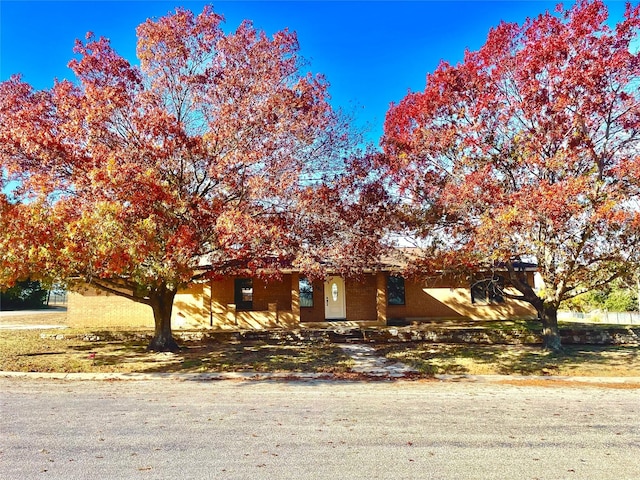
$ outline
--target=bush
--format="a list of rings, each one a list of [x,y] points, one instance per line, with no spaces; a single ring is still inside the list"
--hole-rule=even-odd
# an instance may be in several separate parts
[[[630,290],[613,290],[607,297],[604,303],[604,307],[609,311],[616,312],[625,312],[637,310],[637,296]]]
[[[46,303],[48,292],[41,285],[38,281],[27,280],[18,283],[4,292],[0,292],[0,306],[2,310],[40,309],[46,307]]]
[[[635,288],[629,288],[624,284],[619,281],[608,286],[601,290],[587,292],[565,302],[564,301],[560,308],[580,312],[590,312],[594,310],[605,310],[613,312],[625,312],[638,310],[638,293]]]

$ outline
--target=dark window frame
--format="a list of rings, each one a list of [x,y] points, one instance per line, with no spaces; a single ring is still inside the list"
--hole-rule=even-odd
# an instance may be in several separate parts
[[[313,284],[308,278],[304,277],[299,277],[299,304],[301,308],[314,308],[314,297],[313,299],[314,291]],[[303,287],[304,283],[307,288],[306,291]]]
[[[491,278],[484,278],[476,281],[471,285],[470,290],[472,304],[488,305],[505,303],[504,288],[504,278],[500,276],[495,276]]]
[[[387,306],[402,306],[406,305],[406,296],[405,279],[401,276],[391,275],[387,277]]]
[[[237,310],[243,310],[248,311],[253,310],[253,278],[236,278],[234,282],[234,300]]]

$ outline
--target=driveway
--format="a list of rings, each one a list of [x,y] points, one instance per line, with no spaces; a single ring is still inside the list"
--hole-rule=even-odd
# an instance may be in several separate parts
[[[337,479],[640,479],[640,427],[637,415],[639,390],[586,387],[537,387],[449,382],[199,381],[155,380],[127,381],[79,381],[13,378],[0,378],[0,479],[77,479],[98,478],[121,479]]]
[[[66,307],[51,308],[35,310],[0,311],[0,330],[23,329],[39,329],[62,328],[66,328],[65,324],[66,318]]]

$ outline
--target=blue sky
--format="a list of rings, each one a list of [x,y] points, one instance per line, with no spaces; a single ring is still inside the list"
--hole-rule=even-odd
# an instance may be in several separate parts
[[[73,56],[72,50],[75,38],[83,38],[87,31],[109,38],[114,49],[135,64],[135,27],[148,18],[160,17],[180,6],[200,12],[205,4],[213,4],[214,10],[226,17],[225,31],[233,31],[243,19],[250,19],[259,28],[271,33],[286,27],[297,32],[302,54],[310,63],[309,70],[326,76],[331,85],[332,103],[354,113],[360,125],[370,125],[368,137],[377,144],[389,103],[399,101],[409,90],[416,91],[424,88],[426,74],[434,70],[442,59],[454,64],[461,60],[466,48],[476,50],[483,44],[490,28],[503,20],[521,23],[527,18],[554,8],[557,2],[529,1],[347,1],[219,1],[215,2],[134,0],[56,1],[0,0],[0,81],[20,72],[24,79],[38,89],[51,88],[54,78],[74,79],[66,65]],[[610,20],[614,23],[623,17],[624,1],[609,1]]]

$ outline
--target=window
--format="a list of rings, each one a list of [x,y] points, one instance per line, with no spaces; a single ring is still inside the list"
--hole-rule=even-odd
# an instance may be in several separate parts
[[[241,278],[235,279],[234,292],[234,298],[237,310],[253,310],[253,284],[251,278]]]
[[[313,286],[311,282],[306,277],[301,277],[299,280],[299,289],[300,307],[314,307],[313,298]]]
[[[405,287],[404,278],[397,276],[389,276],[387,280],[387,301],[388,305],[405,305]]]
[[[471,299],[473,304],[484,303],[504,303],[504,297],[503,293],[504,285],[504,279],[499,276],[488,279],[484,279],[477,281],[471,285]]]

